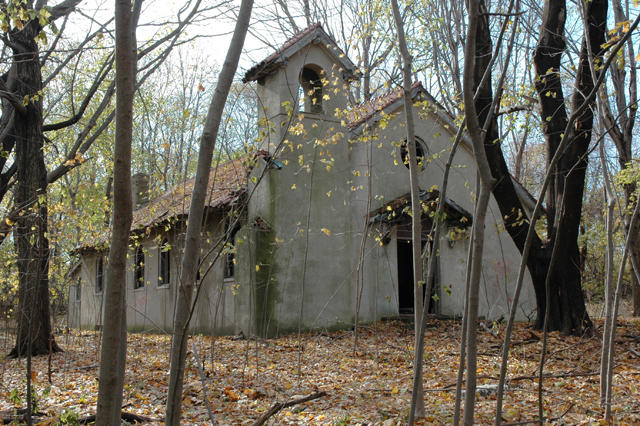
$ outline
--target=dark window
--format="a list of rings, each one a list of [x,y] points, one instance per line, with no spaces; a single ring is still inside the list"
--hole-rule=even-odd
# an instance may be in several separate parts
[[[234,278],[235,274],[235,261],[236,239],[236,235],[240,228],[239,226],[236,226],[230,231],[229,242],[227,247],[228,251],[225,257],[224,278]],[[230,222],[226,223],[228,228],[233,225],[234,219],[230,219]]]
[[[167,239],[164,239],[161,246],[161,250],[159,258],[159,270],[160,272],[159,277],[159,281],[158,285],[161,286],[170,284],[170,247],[168,243]]]
[[[422,140],[416,137],[416,151],[419,171],[425,169],[425,160],[427,152],[426,146]],[[409,169],[409,152],[406,138],[402,143],[400,147],[401,159],[404,165]]]
[[[321,78],[317,72],[309,67],[304,67],[300,75],[300,111],[315,114],[323,114],[323,108],[322,103],[323,99],[323,83]]]
[[[145,280],[144,267],[145,257],[143,249],[140,245],[136,250],[135,259],[134,284],[134,289],[143,288],[145,284]]]
[[[81,299],[81,278],[78,278],[77,280],[75,296],[76,296],[76,301],[80,301]]]
[[[196,274],[196,279],[195,277],[196,284],[199,284],[201,280],[201,260],[202,259],[198,258]]]
[[[96,293],[101,293],[103,292],[104,284],[104,263],[103,256],[100,256],[98,259],[96,271]]]

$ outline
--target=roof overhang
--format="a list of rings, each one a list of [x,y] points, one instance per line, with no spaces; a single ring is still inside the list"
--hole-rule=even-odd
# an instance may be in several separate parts
[[[411,203],[411,194],[406,194],[384,205],[368,214],[369,223],[381,222],[382,223],[396,223],[401,221],[410,213]],[[445,197],[445,204],[444,209],[445,217],[445,221],[449,227],[456,227],[467,228],[471,226],[473,222],[473,215],[467,211],[449,198]],[[440,193],[437,189],[430,191],[420,191],[420,200],[426,207],[429,212],[436,212]]]

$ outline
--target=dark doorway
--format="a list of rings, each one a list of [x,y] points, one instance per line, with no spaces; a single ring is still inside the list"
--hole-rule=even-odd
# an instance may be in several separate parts
[[[413,262],[412,240],[408,239],[397,239],[397,254],[398,276],[398,291],[399,315],[412,315],[414,312],[414,285]],[[437,304],[433,297],[429,297],[428,313],[435,313],[437,308]],[[423,252],[427,242],[423,240],[421,249]],[[432,288],[432,296],[437,293],[435,288]]]

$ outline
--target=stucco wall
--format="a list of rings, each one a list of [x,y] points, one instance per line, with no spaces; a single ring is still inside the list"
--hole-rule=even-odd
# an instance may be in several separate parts
[[[383,130],[375,123],[367,130],[358,129],[351,136],[352,140],[360,139],[351,147],[352,169],[360,171],[355,187],[364,188],[353,192],[351,206],[354,223],[363,223],[362,219],[367,213],[368,179],[365,175],[369,163],[372,171],[371,188],[371,211],[409,192],[409,171],[400,159],[400,144],[406,136],[402,101],[398,102]],[[485,226],[487,230],[485,243],[480,298],[480,315],[495,318],[507,313],[515,285],[520,259],[519,252],[509,236],[504,230],[500,212],[496,202],[492,197]],[[447,233],[449,229],[443,224],[436,277],[436,282],[441,314],[461,315],[464,304],[464,288],[469,244],[470,228],[450,247]],[[421,107],[415,106],[416,134],[428,148],[430,157],[423,170],[418,173],[420,190],[438,189],[441,185],[444,166],[449,154],[454,134],[442,124],[434,114],[424,113]],[[447,197],[469,212],[473,212],[473,192],[476,174],[475,162],[470,147],[463,143],[455,156],[447,190]],[[375,240],[369,244],[366,251],[370,253],[367,281],[378,285],[366,285],[365,290],[380,289],[380,274],[375,265],[387,262],[390,273],[384,298],[390,296],[393,285],[397,290],[397,257],[389,251],[398,243],[393,229],[390,235],[391,240],[382,251],[372,250]],[[535,297],[530,277],[527,272],[524,287],[519,303],[518,320],[525,320],[530,312],[535,309]],[[388,306],[388,301],[370,296],[367,300],[376,300],[383,306]],[[370,233],[372,237],[380,234],[379,226],[373,228]],[[446,286],[450,292],[444,290],[441,286]]]
[[[160,227],[151,229],[148,234],[138,238],[138,242],[144,250],[144,286],[135,290],[133,285],[135,250],[130,250],[127,269],[127,322],[129,331],[170,332],[173,326],[174,306],[179,281],[181,260],[185,228],[182,223],[177,223],[172,227]],[[192,333],[211,333],[215,326],[216,332],[220,334],[233,333],[236,328],[233,324],[234,319],[233,280],[223,279],[223,262],[221,257],[200,280],[201,291],[190,327]],[[80,311],[81,319],[80,324],[82,328],[92,329],[101,324],[102,293],[95,293],[96,272],[98,253],[84,253],[82,257],[81,273],[83,285],[81,293],[82,303],[70,310],[70,317]],[[202,270],[207,269],[221,246],[214,248],[222,236],[227,218],[226,212],[209,212],[208,222],[203,239],[202,258]],[[171,279],[167,284],[159,279],[161,243],[166,237],[170,245]],[[76,297],[74,289],[70,298]]]

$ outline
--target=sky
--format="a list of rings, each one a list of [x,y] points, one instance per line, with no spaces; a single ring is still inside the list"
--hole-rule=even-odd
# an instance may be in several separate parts
[[[220,65],[223,61],[230,43],[235,24],[231,16],[214,11],[210,13],[210,20],[190,26],[187,32],[188,36],[202,36],[200,40],[195,43],[194,49],[205,49],[207,59]],[[137,34],[139,44],[157,35],[167,31],[166,23],[175,25],[178,10],[186,1],[146,0],[143,4],[143,9]],[[78,34],[78,38],[83,38],[87,31],[98,29],[97,23],[106,22],[114,13],[114,0],[85,0],[77,7],[78,11],[71,16],[66,30]],[[239,67],[239,72],[248,69],[257,61],[261,60],[269,54],[270,50],[260,41],[248,34],[245,43],[245,54],[242,55]],[[204,5],[221,6],[228,10],[230,6],[239,7],[239,0],[203,0]],[[277,40],[275,44],[280,44],[284,40]],[[63,22],[59,21],[56,25],[61,26]],[[50,3],[55,5],[58,1]]]

